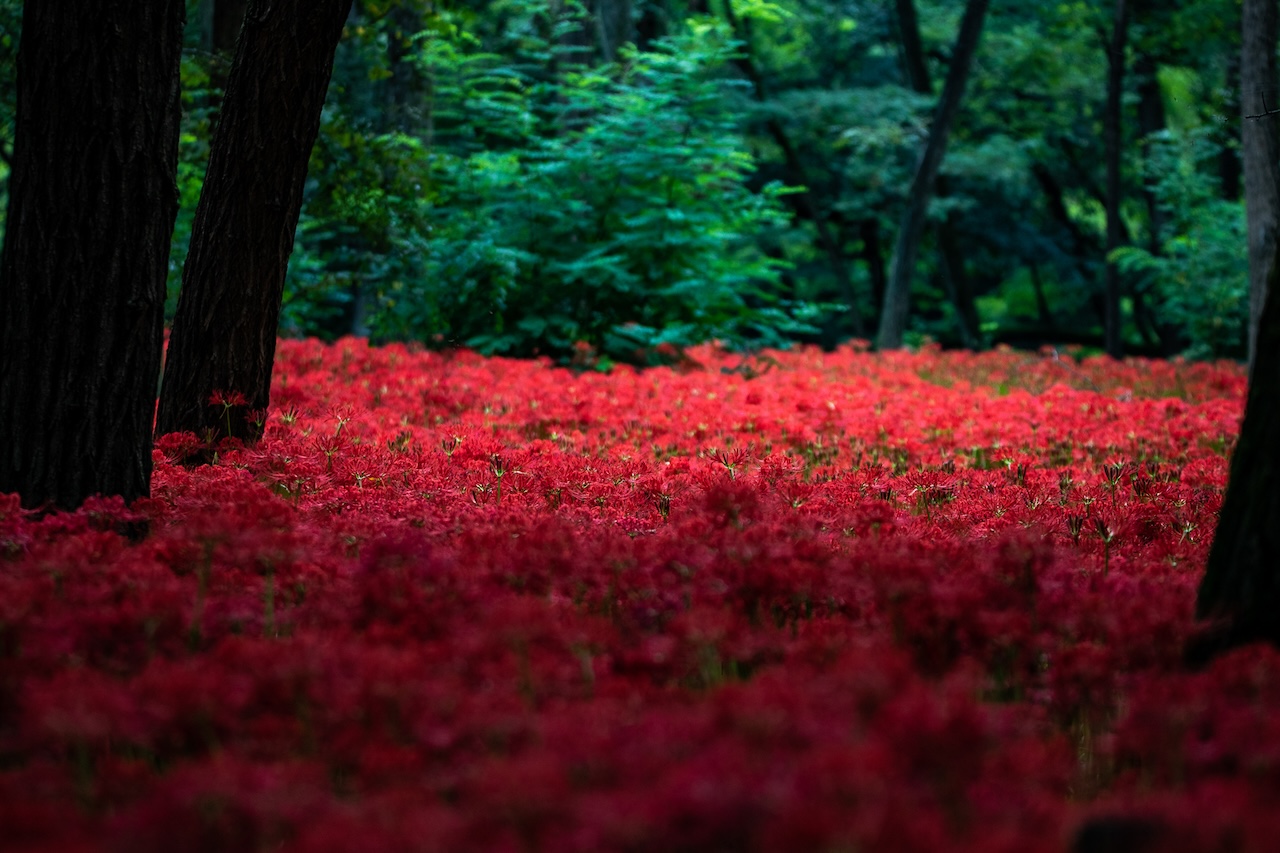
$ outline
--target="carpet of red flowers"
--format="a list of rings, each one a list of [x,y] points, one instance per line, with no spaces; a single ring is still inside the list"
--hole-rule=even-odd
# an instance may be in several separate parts
[[[1280,652],[1240,650],[1193,674],[1179,664],[1242,410],[1245,378],[1239,366],[1070,358],[1044,354],[796,350],[747,358],[699,348],[675,368],[575,373],[551,365],[342,342],[281,342],[263,441],[251,449],[224,444],[209,465],[184,465],[200,440],[171,435],[157,443],[153,498],[131,506],[95,499],[79,512],[35,518],[0,496],[0,847],[7,851],[820,851],[1022,851],[1082,849],[1269,850],[1280,835]]]

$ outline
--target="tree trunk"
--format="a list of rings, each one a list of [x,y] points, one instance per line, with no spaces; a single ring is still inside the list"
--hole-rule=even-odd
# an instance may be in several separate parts
[[[1242,17],[1241,84],[1242,131],[1241,136],[1246,205],[1249,278],[1250,286],[1249,359],[1251,371],[1257,364],[1256,343],[1260,319],[1276,257],[1277,222],[1280,217],[1280,183],[1277,178],[1280,155],[1280,115],[1266,114],[1280,108],[1277,86],[1277,5],[1275,0],[1244,0]]]
[[[932,90],[919,29],[917,12],[914,0],[896,0],[896,5],[903,62],[911,87],[918,92],[931,95]]]
[[[884,296],[887,285],[887,275],[881,245],[879,221],[872,217],[860,220],[859,231],[863,245],[862,255],[867,265],[874,304],[878,313],[883,312]]]
[[[892,257],[877,342],[879,349],[893,349],[901,347],[909,309],[910,283],[920,242],[926,222],[928,205],[945,152],[951,126],[958,111],[981,34],[989,0],[968,0],[960,26],[947,75],[928,138],[914,177]]]
[[[209,0],[212,6],[211,22],[212,32],[212,50],[219,52],[234,50],[249,5],[247,0]]]
[[[1277,268],[1273,257],[1271,280],[1258,328],[1257,357],[1252,371],[1242,429],[1231,459],[1228,486],[1196,604],[1197,617],[1217,621],[1216,629],[1193,645],[1188,655],[1193,663],[1203,663],[1212,656],[1238,645],[1263,639],[1280,646],[1280,454],[1276,453],[1280,445],[1280,302],[1274,286]]]
[[[942,272],[956,311],[961,339],[965,348],[976,349],[980,346],[980,321],[965,265],[959,237],[952,217],[949,213],[937,226],[937,240],[942,263]],[[925,61],[914,0],[897,0],[900,32],[905,67],[911,87],[918,93],[932,95],[932,86]],[[945,175],[938,175],[935,182],[936,196],[944,199],[950,195],[950,188]]]
[[[259,412],[267,408],[284,279],[300,210],[310,151],[317,134],[336,47],[352,0],[251,0],[240,36],[212,146],[207,175],[197,211],[176,314],[172,327],[157,422],[157,434],[186,430],[211,439],[229,435],[253,442],[262,434]],[[216,393],[235,403],[228,408],[210,403]]]
[[[1166,129],[1167,123],[1162,96],[1157,75],[1157,66],[1150,54],[1142,53],[1136,59],[1134,69],[1138,93],[1138,131],[1143,159],[1149,161],[1151,154],[1153,137]],[[1149,224],[1147,238],[1147,249],[1154,255],[1163,254],[1162,237],[1164,229],[1164,212],[1161,208],[1156,194],[1154,177],[1149,176],[1143,181],[1142,194],[1148,213]]]
[[[1123,358],[1121,300],[1121,285],[1118,266],[1110,259],[1111,253],[1124,243],[1124,233],[1120,210],[1122,189],[1121,178],[1123,90],[1128,19],[1126,0],[1116,0],[1112,34],[1107,50],[1108,74],[1106,109],[1104,119],[1106,174],[1105,206],[1106,212],[1106,254],[1104,297],[1104,345],[1107,353],[1115,359]]]
[[[9,210],[0,270],[0,493],[18,492],[25,507],[75,508],[93,494],[118,495],[130,500],[149,495],[156,380],[160,370],[167,261],[177,209],[176,169],[180,110],[178,73],[185,12],[183,0],[48,0],[25,3],[18,60],[17,115]]]
[[[1194,641],[1188,649],[1189,662],[1201,665],[1214,656],[1236,646],[1262,640],[1280,646],[1280,453],[1280,296],[1275,285],[1280,272],[1280,244],[1275,240],[1276,201],[1280,191],[1280,170],[1275,169],[1275,117],[1249,118],[1278,108],[1269,93],[1263,104],[1267,81],[1274,81],[1277,14],[1275,0],[1244,0],[1242,48],[1244,166],[1248,215],[1251,286],[1260,270],[1267,270],[1261,287],[1251,289],[1251,295],[1261,294],[1261,310],[1251,314],[1251,371],[1244,419],[1230,465],[1228,486],[1196,603],[1196,617],[1214,621],[1212,630]],[[1270,246],[1267,258],[1259,257],[1263,245]]]
[[[1039,319],[1042,326],[1047,329],[1052,330],[1056,329],[1056,322],[1046,296],[1038,265],[1032,262],[1029,266],[1029,272],[1036,300]]]

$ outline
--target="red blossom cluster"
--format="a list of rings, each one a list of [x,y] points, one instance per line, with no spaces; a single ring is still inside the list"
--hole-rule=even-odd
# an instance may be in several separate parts
[[[1056,353],[771,353],[747,359],[699,348],[673,368],[580,373],[536,363],[341,343],[281,342],[264,439],[253,448],[173,434],[158,442],[152,500],[91,502],[78,512],[34,518],[0,497],[0,840],[5,851],[908,850],[1032,851],[1070,849],[1265,850],[1280,833],[1280,652],[1245,649],[1194,675],[1179,666],[1242,406],[1246,378],[1237,366],[1075,359]]]

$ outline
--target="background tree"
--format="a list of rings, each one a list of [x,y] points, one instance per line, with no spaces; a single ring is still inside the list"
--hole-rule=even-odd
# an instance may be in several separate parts
[[[1279,12],[1275,0],[1244,0],[1242,20],[1243,37],[1240,64],[1241,108],[1245,117],[1241,132],[1247,219],[1250,318],[1248,336],[1250,369],[1256,365],[1258,331],[1275,260],[1277,229],[1280,225],[1280,124],[1280,116],[1265,115],[1270,110],[1280,110],[1280,93],[1277,89],[1277,45]]]
[[[62,0],[26,3],[17,64],[17,106],[9,205],[0,275],[0,492],[19,492],[24,506],[74,508],[93,494],[118,495],[130,500],[150,494],[151,431],[162,344],[166,265],[177,206],[175,186],[179,119],[178,74],[185,6],[176,0],[108,0],[88,5]]]
[[[156,427],[157,433],[184,431],[254,440],[261,434],[261,419],[253,413],[267,409],[283,285],[301,205],[308,160],[318,129],[336,46],[351,6],[351,0],[271,2],[251,0],[246,12],[212,144],[209,164],[196,214],[167,355]],[[235,404],[211,404],[215,393]]]
[[[790,216],[734,224],[733,251],[702,286],[727,296],[715,318],[702,316],[693,289],[667,291],[662,315],[695,317],[676,337],[687,342],[736,327],[739,346],[795,337],[828,345],[873,331],[881,315],[893,245],[936,105],[936,94],[913,79],[944,80],[965,0],[913,0],[919,40],[914,76],[904,74],[907,35],[892,4],[877,0],[598,0],[552,4],[523,0],[359,1],[339,46],[284,289],[281,333],[416,338],[438,347],[473,341],[498,353],[542,352],[567,361],[573,351],[514,329],[556,329],[608,350],[625,305],[609,282],[614,258],[594,241],[516,243],[518,207],[502,188],[587,124],[598,123],[592,154],[620,173],[665,168],[682,134],[643,151],[636,145],[605,146],[604,124],[620,131],[689,121],[695,134],[716,134],[717,176],[691,192],[627,200],[673,210],[665,237],[655,216],[606,219],[609,239],[625,243],[632,258],[660,255],[672,234],[705,248],[726,237],[724,211],[746,199],[758,210],[780,202]],[[962,109],[954,120],[928,215],[953,233],[964,263],[948,263],[947,238],[935,227],[922,231],[903,343],[975,344],[958,289],[970,286],[980,345],[1105,347],[1107,262],[1113,262],[1120,293],[1118,333],[1128,354],[1244,358],[1249,307],[1239,136],[1241,9],[1233,0],[1128,0],[1127,72],[1121,79],[1117,248],[1107,251],[1106,80],[1115,0],[1048,4],[1005,0],[988,15]],[[184,108],[179,165],[180,209],[170,268],[168,318],[172,318],[227,66],[211,50],[211,13],[238,0],[192,0],[182,68]],[[736,21],[737,55],[722,63],[701,49],[684,64],[652,65],[665,39],[687,39],[711,20]],[[608,201],[597,182],[564,182],[543,198],[524,180],[514,198],[567,211]],[[471,86],[476,110],[440,95],[481,66],[527,82],[520,92]],[[505,292],[501,326],[478,297],[468,310],[437,311],[494,274]],[[561,267],[574,254],[574,296],[558,301],[537,297],[546,269]],[[674,94],[683,73],[718,93],[714,114]],[[498,116],[533,116],[539,123],[518,142],[492,135]],[[0,0],[0,81],[5,72],[18,0]],[[773,271],[731,279],[732,266],[762,255]],[[781,311],[792,323],[751,334],[764,308]],[[642,74],[627,70],[633,43],[648,65]],[[0,85],[0,122],[12,105],[12,88]],[[466,255],[443,253],[446,244],[474,246]],[[12,134],[0,125],[0,154]],[[531,56],[535,41],[551,58]],[[805,189],[776,195],[779,184]],[[830,308],[817,318],[803,306]],[[0,156],[0,194],[7,174]]]
[[[1107,46],[1107,99],[1104,120],[1106,171],[1105,205],[1106,209],[1106,248],[1108,258],[1105,269],[1104,345],[1108,355],[1120,359],[1123,355],[1120,269],[1111,254],[1125,242],[1124,225],[1121,217],[1122,189],[1123,102],[1129,17],[1127,0],[1115,0],[1114,16]]]
[[[936,228],[938,249],[949,296],[955,304],[960,336],[966,348],[980,347],[980,323],[969,282],[953,212],[949,210],[938,223]],[[919,93],[932,96],[933,88],[925,59],[914,0],[897,0],[896,5],[901,33],[903,60],[910,86]],[[944,198],[950,195],[949,179],[943,174],[939,174],[934,182],[937,197]]]
[[[944,156],[951,125],[962,101],[973,58],[980,40],[989,0],[968,0],[955,44],[943,89],[912,184],[894,248],[876,345],[882,349],[894,349],[902,346],[909,306],[911,281],[936,177]]]

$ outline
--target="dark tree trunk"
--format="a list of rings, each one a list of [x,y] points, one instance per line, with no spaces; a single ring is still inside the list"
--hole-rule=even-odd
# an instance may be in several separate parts
[[[8,218],[0,270],[0,493],[18,492],[25,507],[75,508],[93,494],[118,495],[130,500],[149,495],[156,380],[160,370],[167,261],[177,208],[176,171],[180,111],[178,74],[185,10],[182,0],[49,0],[26,3],[18,61],[17,118]]]
[[[976,350],[982,346],[980,323],[976,302],[965,263],[959,235],[949,214],[938,226],[937,233],[942,264],[942,272],[946,279],[948,292],[956,309],[960,335],[964,347]],[[941,195],[945,195],[945,183],[940,175],[938,186]]]
[[[883,311],[884,297],[887,281],[887,276],[881,243],[879,222],[873,218],[868,218],[861,221],[859,227],[863,245],[862,255],[867,264],[873,299],[878,313]]]
[[[1123,357],[1121,301],[1121,284],[1118,266],[1110,259],[1111,252],[1123,245],[1124,235],[1120,212],[1122,187],[1121,182],[1123,85],[1125,70],[1125,46],[1127,39],[1128,20],[1126,0],[1116,0],[1112,33],[1107,49],[1108,71],[1107,98],[1104,120],[1106,174],[1106,245],[1107,259],[1105,269],[1104,302],[1104,341],[1106,353],[1118,359]]]
[[[1134,71],[1138,93],[1138,129],[1143,158],[1148,159],[1151,153],[1153,137],[1166,128],[1166,116],[1158,80],[1156,63],[1149,54],[1143,53],[1136,58]],[[1148,249],[1152,254],[1158,255],[1162,253],[1162,236],[1164,229],[1164,213],[1156,196],[1154,176],[1143,181],[1142,194],[1148,213],[1149,224],[1147,237]]]
[[[985,0],[968,0],[957,37],[941,96],[935,112],[928,138],[914,177],[892,257],[877,340],[879,349],[895,349],[901,347],[909,311],[910,283],[935,181],[943,159],[951,126],[958,111],[981,34],[989,1]]]
[[[1251,367],[1257,364],[1255,341],[1268,286],[1276,259],[1277,223],[1280,218],[1280,184],[1277,180],[1280,149],[1280,116],[1266,113],[1280,108],[1277,90],[1277,48],[1278,14],[1276,0],[1244,0],[1242,17],[1241,84],[1242,129],[1241,136],[1246,205],[1248,256],[1250,291],[1249,360]]]
[[[1188,652],[1192,662],[1201,663],[1216,654],[1240,644],[1262,640],[1280,645],[1280,455],[1277,451],[1280,446],[1280,300],[1275,292],[1276,268],[1273,263],[1272,279],[1258,328],[1257,349],[1241,432],[1231,459],[1228,486],[1197,601],[1197,617],[1216,621],[1215,630],[1201,638]]]
[[[1157,64],[1150,54],[1142,53],[1137,56],[1134,68],[1138,93],[1138,128],[1143,159],[1149,162],[1154,136],[1167,128],[1167,119],[1157,74]],[[1142,290],[1135,286],[1133,293],[1133,309],[1134,323],[1146,346],[1171,352],[1175,343],[1170,330],[1161,326],[1151,309]],[[1163,237],[1165,229],[1165,213],[1156,194],[1154,177],[1149,176],[1143,181],[1142,194],[1148,213],[1147,249],[1153,255],[1163,255]]]
[[[157,434],[184,430],[212,438],[228,435],[251,441],[261,436],[261,425],[253,413],[267,408],[284,279],[300,210],[310,151],[315,140],[338,41],[352,0],[251,0],[245,18],[213,142],[204,188],[197,210],[177,311],[171,332],[157,423]],[[209,404],[215,393],[242,400],[228,410]]]
[[[964,261],[960,240],[953,217],[949,214],[937,227],[937,240],[948,292],[956,309],[961,340],[966,348],[977,349],[980,345],[980,321]],[[925,61],[914,0],[897,0],[897,5],[904,63],[911,87],[918,93],[932,95],[932,86]],[[950,195],[950,187],[945,175],[938,175],[935,184],[936,196],[944,199]]]
[[[896,0],[896,5],[903,62],[911,87],[918,92],[931,95],[932,90],[919,29],[917,12],[914,0]]]
[[[219,52],[234,50],[249,4],[247,0],[209,0],[212,6],[211,22],[212,32],[212,49]]]
[[[1056,323],[1045,293],[1043,284],[1038,265],[1033,263],[1028,267],[1035,295],[1039,319],[1042,326],[1051,330],[1055,329]]]
[[[1280,244],[1275,239],[1275,199],[1280,192],[1280,182],[1274,159],[1275,117],[1247,118],[1265,112],[1260,91],[1265,79],[1274,79],[1277,13],[1274,1],[1244,0],[1242,62],[1246,192],[1249,220],[1250,275],[1252,281],[1259,265],[1268,271],[1261,288],[1262,302],[1251,341],[1252,364],[1245,414],[1238,440],[1231,459],[1227,489],[1196,604],[1197,617],[1213,621],[1212,629],[1188,647],[1188,661],[1197,665],[1235,646],[1261,640],[1280,646],[1280,453],[1280,300],[1275,283],[1280,275]],[[1259,198],[1268,199],[1269,222],[1257,220]],[[1271,252],[1267,259],[1256,256],[1265,236]],[[1266,164],[1255,160],[1270,150]],[[1268,94],[1266,108],[1277,108]]]

